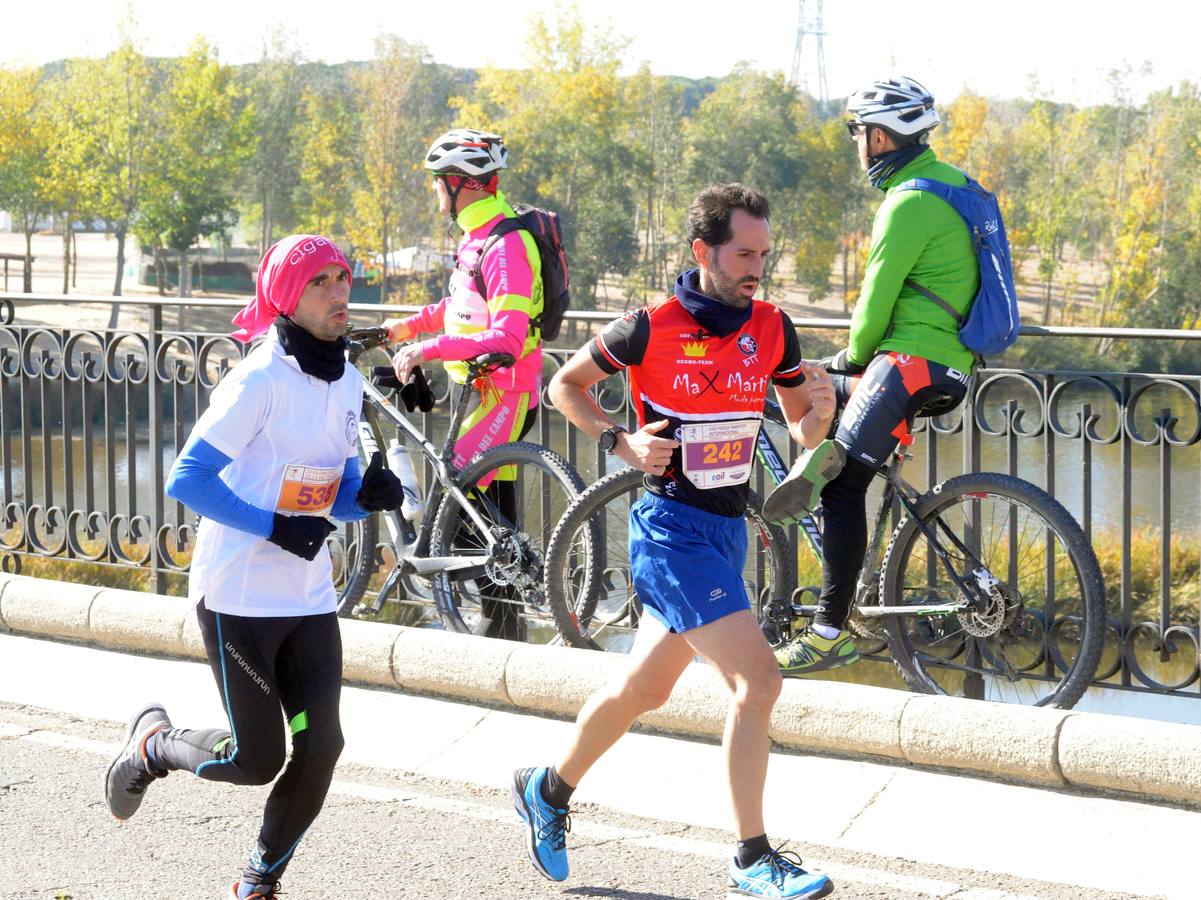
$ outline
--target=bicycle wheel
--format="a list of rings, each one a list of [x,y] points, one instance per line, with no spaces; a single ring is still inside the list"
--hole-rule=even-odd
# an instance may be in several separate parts
[[[913,691],[1070,709],[1079,699],[1095,675],[1104,642],[1106,606],[1102,574],[1090,544],[1074,518],[1050,495],[1022,479],[998,473],[974,473],[951,478],[918,500],[919,519],[937,535],[958,576],[981,588],[982,606],[949,615],[889,617],[884,621],[890,650],[901,675]],[[963,596],[915,520],[907,516],[894,532],[884,560],[880,602],[886,605],[951,603]]]
[[[476,634],[496,634],[501,615],[517,626],[502,635],[540,643],[558,640],[543,592],[543,570],[546,546],[557,521],[585,486],[573,467],[558,454],[534,443],[518,442],[499,446],[474,458],[458,476],[457,483],[489,525],[490,535],[483,535],[450,493],[446,493],[438,506],[431,545],[431,557],[488,556],[490,538],[493,552],[486,565],[456,572],[437,572],[431,579],[435,605],[447,630]],[[507,499],[499,503],[495,490],[482,491],[475,487],[481,480],[501,467],[511,467]]]
[[[551,538],[546,565],[546,594],[555,623],[565,642],[572,646],[627,653],[632,645],[642,610],[630,578],[628,527],[630,505],[641,495],[642,473],[628,467],[611,474],[591,485],[564,515]],[[747,511],[748,553],[743,579],[754,612],[758,618],[772,596],[788,602],[795,583],[795,572],[789,572],[786,538],[782,530],[767,523],[761,516],[759,499],[752,491]]]
[[[364,519],[345,523],[342,528],[332,534],[328,540],[333,568],[333,579],[337,597],[337,614],[341,617],[349,617],[355,606],[364,596],[377,565],[378,517],[373,513]]]

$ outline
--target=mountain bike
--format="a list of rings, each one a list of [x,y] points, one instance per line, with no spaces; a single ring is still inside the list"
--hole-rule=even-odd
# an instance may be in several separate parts
[[[483,614],[481,600],[497,601],[518,612],[529,640],[558,639],[544,600],[543,553],[555,523],[585,485],[573,467],[557,453],[528,441],[502,444],[477,454],[460,472],[452,463],[455,439],[465,415],[472,385],[483,384],[496,369],[513,365],[511,355],[490,352],[467,362],[468,379],[454,403],[446,438],[439,449],[399,410],[386,393],[399,387],[389,366],[375,367],[367,383],[358,430],[360,456],[364,466],[375,451],[402,444],[418,451],[433,474],[425,494],[426,512],[418,529],[398,510],[385,511],[345,525],[333,540],[339,616],[369,616],[377,613],[398,584],[409,597],[432,602],[446,629],[466,633],[484,634],[492,622]],[[388,333],[383,327],[349,331],[349,360],[357,365],[367,352],[387,345]],[[501,505],[495,494],[480,487],[498,473],[509,476],[509,500]],[[381,542],[380,521],[386,529],[387,539]],[[382,574],[378,588],[370,584]]]
[[[1077,522],[1052,496],[1025,480],[1001,473],[971,473],[953,477],[922,493],[900,477],[913,439],[909,436],[880,470],[884,489],[855,593],[849,625],[864,653],[887,649],[906,684],[914,691],[1062,708],[1074,706],[1095,675],[1105,641],[1105,584],[1093,549]],[[629,579],[627,513],[642,490],[642,473],[628,467],[599,479],[570,506],[552,535],[546,558],[546,592],[557,628],[570,646],[625,651],[631,646],[642,610]],[[795,586],[797,553],[781,528],[764,521],[753,493],[746,516],[751,545],[744,577],[753,609],[768,639],[777,646],[789,641],[818,607],[797,602],[820,588]],[[755,454],[769,481],[778,485],[789,470],[762,426]],[[821,559],[820,511],[800,514],[792,521],[818,565]],[[784,425],[779,405],[769,400],[764,419]]]

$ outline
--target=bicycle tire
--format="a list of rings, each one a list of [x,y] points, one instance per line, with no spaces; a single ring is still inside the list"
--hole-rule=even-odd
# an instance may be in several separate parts
[[[629,620],[625,628],[631,632],[636,628],[639,605],[628,576],[628,540],[624,525],[628,518],[627,494],[632,500],[642,488],[642,473],[629,467],[607,475],[590,486],[567,510],[552,535],[546,557],[546,595],[557,628],[566,645],[596,650],[628,650],[629,639],[609,642],[596,639],[605,627],[621,629],[618,607],[625,607]],[[748,590],[753,612],[760,619],[768,592],[789,603],[796,580],[796,572],[788,567],[788,541],[782,529],[763,520],[758,497],[752,490],[748,499],[748,525],[763,547],[762,556],[748,554],[748,567],[753,565],[761,588],[754,592]],[[598,615],[604,593],[613,595],[606,604],[608,612]],[[611,528],[607,511],[611,506],[615,528]],[[624,583],[609,581],[624,576]],[[597,551],[588,556],[589,546]],[[591,627],[601,621],[601,628]]]
[[[498,584],[512,591],[497,590],[491,596],[497,601],[514,603],[522,616],[524,639],[534,642],[558,639],[544,600],[543,573],[547,542],[560,516],[584,490],[584,483],[576,471],[562,456],[538,444],[514,441],[478,454],[458,475],[455,483],[469,496],[481,479],[502,466],[518,466],[517,480],[519,528],[506,539],[507,563],[484,577],[460,578],[441,571],[430,578],[435,607],[446,629],[460,633],[487,634],[494,625],[493,619],[482,614],[481,602]],[[483,551],[483,540],[475,536],[475,525],[463,523],[460,503],[447,491],[438,505],[431,543],[431,556],[480,555]],[[494,521],[501,517],[493,504],[489,503],[475,507]]]
[[[893,660],[910,689],[922,693],[953,694],[962,689],[967,696],[1065,709],[1075,706],[1095,676],[1105,640],[1106,606],[1104,581],[1094,551],[1076,520],[1057,500],[1036,486],[1016,477],[998,473],[970,473],[949,479],[918,499],[917,512],[923,523],[953,529],[962,511],[965,525],[956,535],[967,544],[979,542],[978,557],[1000,581],[992,596],[998,601],[981,614],[954,614],[936,620],[917,617],[887,617],[884,623]],[[904,576],[911,562],[918,562],[921,602],[957,593],[940,562],[920,550],[927,542],[916,521],[907,515],[894,530],[884,559],[880,598],[883,605],[903,605],[909,589]],[[997,550],[985,549],[985,537],[999,522],[995,513],[985,521],[983,504],[999,497],[1012,505],[1001,521]],[[1075,656],[1070,658],[1059,644],[1073,624],[1078,630]],[[1042,609],[1032,602],[1040,598],[1038,579],[1042,578]],[[946,656],[928,650],[941,642]],[[1033,551],[1027,563],[1022,544]],[[950,588],[937,585],[940,576]],[[952,661],[962,652],[964,662]]]
[[[365,518],[345,524],[341,531],[343,545],[341,549],[343,556],[354,556],[349,566],[343,565],[343,577],[337,591],[337,613],[339,617],[351,617],[354,609],[364,596],[377,567],[377,547],[379,530],[378,517],[374,512]],[[335,574],[335,586],[339,582]]]

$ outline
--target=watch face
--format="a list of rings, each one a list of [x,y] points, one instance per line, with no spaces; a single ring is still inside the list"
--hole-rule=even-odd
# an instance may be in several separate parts
[[[610,429],[602,432],[599,439],[600,449],[606,452],[611,452],[615,445],[616,441],[616,432]]]

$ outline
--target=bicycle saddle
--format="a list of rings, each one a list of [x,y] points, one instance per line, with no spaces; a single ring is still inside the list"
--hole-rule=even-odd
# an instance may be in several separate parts
[[[914,415],[915,418],[940,416],[957,408],[964,398],[941,391],[934,391],[929,398],[925,399]]]
[[[500,368],[512,367],[517,360],[510,354],[499,352],[491,352],[480,355],[469,362],[469,366],[480,374]]]

